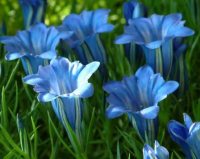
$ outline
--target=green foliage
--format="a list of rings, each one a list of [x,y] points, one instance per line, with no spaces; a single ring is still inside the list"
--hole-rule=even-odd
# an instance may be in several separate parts
[[[0,158],[9,159],[19,159],[23,158],[28,159],[39,159],[48,158],[52,159],[67,158],[94,158],[109,159],[142,158],[142,144],[128,120],[125,116],[121,118],[110,120],[106,119],[105,114],[105,94],[102,89],[102,83],[98,81],[93,76],[92,81],[95,85],[95,93],[93,97],[84,102],[87,110],[84,119],[85,136],[86,144],[84,148],[79,147],[76,153],[72,147],[80,146],[74,138],[73,132],[71,132],[72,138],[69,139],[64,129],[57,119],[50,106],[39,103],[36,99],[36,95],[29,86],[23,84],[21,78],[24,77],[23,69],[19,60],[10,62],[4,60],[5,53],[0,45],[0,88],[1,92],[0,113]],[[171,154],[171,159],[183,158],[183,155],[178,147],[172,142],[166,129],[167,122],[171,119],[182,121],[182,113],[185,112],[191,115],[194,120],[200,120],[200,75],[200,71],[199,67],[200,61],[200,33],[199,29],[200,25],[200,0],[141,0],[149,9],[150,13],[168,14],[175,12],[181,12],[188,26],[195,30],[195,35],[186,41],[188,45],[187,58],[187,66],[189,70],[190,86],[189,90],[185,95],[178,98],[171,96],[160,104],[161,109],[159,117],[160,121],[159,142],[167,148]],[[56,25],[60,24],[63,18],[71,12],[78,13],[84,9],[111,8],[110,22],[116,25],[115,29],[112,33],[100,36],[105,46],[108,61],[107,68],[108,68],[109,80],[120,80],[123,76],[132,74],[135,70],[129,64],[124,55],[123,46],[113,44],[114,38],[122,32],[125,21],[122,17],[122,0],[70,0],[66,1],[56,0],[48,0],[48,5],[45,23],[49,25]],[[0,24],[5,21],[7,28],[7,34],[12,35],[23,28],[22,14],[17,0],[0,0]],[[71,145],[69,140],[73,140],[74,145]],[[81,151],[84,154],[77,154]]]

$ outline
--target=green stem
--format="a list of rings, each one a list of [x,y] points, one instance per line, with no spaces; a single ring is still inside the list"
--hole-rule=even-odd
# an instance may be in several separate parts
[[[156,52],[156,73],[161,73],[159,74],[163,75],[163,64],[162,57],[161,48],[157,48],[155,54]]]

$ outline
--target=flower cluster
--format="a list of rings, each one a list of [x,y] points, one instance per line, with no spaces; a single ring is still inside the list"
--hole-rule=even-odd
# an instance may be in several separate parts
[[[38,93],[37,100],[44,103],[50,101],[55,114],[66,130],[75,151],[82,151],[82,147],[77,150],[75,144],[82,143],[82,127],[84,104],[83,99],[91,97],[94,93],[94,87],[88,80],[99,69],[104,83],[107,79],[106,60],[106,52],[100,38],[100,33],[111,32],[115,27],[107,21],[110,10],[106,9],[99,9],[91,11],[84,11],[79,14],[71,14],[65,17],[61,25],[56,27],[52,26],[48,27],[43,23],[46,3],[46,0],[19,0],[21,6],[23,11],[25,26],[26,30],[20,31],[14,36],[4,36],[0,37],[0,42],[3,43],[6,51],[5,60],[11,60],[20,59],[22,63],[26,75],[23,79],[23,82],[32,86],[34,91]],[[126,113],[129,120],[144,144],[143,153],[144,159],[169,159],[169,154],[168,150],[157,142],[159,116],[159,103],[177,90],[180,84],[181,93],[185,91],[187,78],[185,59],[186,50],[187,46],[183,42],[183,38],[194,34],[193,30],[184,26],[184,22],[181,14],[158,15],[154,14],[147,18],[147,10],[145,6],[137,1],[133,1],[125,2],[123,6],[123,13],[126,20],[126,24],[123,34],[116,38],[115,44],[125,44],[126,55],[128,58],[133,69],[137,69],[136,73],[128,77],[125,76],[121,81],[110,81],[103,84],[103,90],[108,94],[107,101],[109,105],[106,110],[106,116],[110,119],[116,118]],[[188,159],[199,158],[200,154],[200,122],[193,123],[190,117],[184,113],[184,119],[185,125],[173,120],[169,122],[168,129],[171,137],[182,149]],[[60,44],[64,47],[70,47],[76,54],[73,58],[77,58],[81,61],[73,61],[69,60],[71,56],[68,51],[62,50],[66,57],[58,56],[60,50],[56,48]],[[140,65],[144,57],[146,61],[146,65]],[[18,118],[18,126],[21,123]],[[77,136],[79,142],[75,142]],[[152,147],[154,143],[154,150]]]
[[[177,50],[176,43],[176,38],[181,38],[193,35],[194,31],[189,28],[184,26],[185,21],[182,21],[182,15],[177,13],[176,14],[160,15],[154,14],[147,18],[143,17],[131,19],[128,20],[128,25],[124,27],[124,34],[116,38],[115,43],[118,44],[127,44],[134,43],[142,47],[144,55],[145,55],[146,63],[152,67],[154,71],[162,74],[165,78],[178,80],[180,82],[181,88],[186,88],[184,87],[186,79],[184,75],[183,75],[186,69],[185,64],[182,68],[178,65],[181,60],[183,56],[180,54],[184,54],[185,50],[183,49]],[[176,68],[179,70],[180,75],[174,76]],[[134,52],[131,54],[134,56]]]

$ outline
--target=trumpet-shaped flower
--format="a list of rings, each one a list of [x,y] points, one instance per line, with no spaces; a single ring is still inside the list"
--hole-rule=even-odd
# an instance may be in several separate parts
[[[191,119],[188,115],[184,113],[184,121],[185,125],[182,124],[174,120],[170,121],[168,125],[168,130],[173,141],[177,143],[182,149],[187,158],[187,159],[191,159],[195,158],[196,159],[200,159],[200,146],[199,148],[200,142],[200,122],[195,122],[193,123]]]
[[[147,15],[147,10],[145,6],[141,3],[136,0],[130,0],[132,1],[125,2],[123,5],[123,13],[126,20],[126,23],[127,25],[129,20],[141,17],[146,17]],[[129,44],[125,44],[125,52],[126,56],[128,59],[131,65],[137,67],[137,65],[141,65],[141,62],[144,61],[144,57],[141,46],[138,45],[133,42]]]
[[[185,37],[190,36],[194,34],[193,30],[184,26],[184,21],[180,20],[182,19],[182,15],[180,14],[171,14],[166,16],[154,14],[148,18],[143,18],[143,17],[135,19],[133,19],[129,21],[129,25],[125,27],[125,33],[116,39],[116,43],[123,44],[129,43],[133,41],[137,44],[146,46],[146,47],[150,49],[154,49],[158,48],[166,41],[172,39],[176,37]]]
[[[155,141],[154,148],[154,149],[147,144],[146,143],[143,149],[143,159],[169,159],[169,153],[167,149],[165,147],[161,146],[160,145],[157,141]]]
[[[83,64],[86,64],[92,61],[99,61],[103,64],[106,62],[105,51],[100,39],[99,36],[100,33],[108,32],[112,31],[114,27],[110,24],[107,22],[109,11],[110,10],[104,9],[97,9],[99,10],[89,11],[84,11],[78,15],[76,14],[71,14],[66,17],[65,18],[62,25],[58,27],[61,32],[64,31],[73,31],[74,33],[72,37],[66,40],[67,44],[76,51],[78,57]]]
[[[35,24],[39,22],[43,22],[44,21],[44,17],[46,6],[46,2],[47,4],[46,0],[19,0],[19,3],[22,9],[24,20],[24,24],[25,28],[29,28],[30,26]]]
[[[21,31],[18,32],[16,36],[8,36],[1,38],[1,42],[5,44],[5,49],[6,49],[8,53],[6,55],[6,60],[12,60],[20,58],[21,59],[26,73],[36,73],[39,65],[44,65],[44,59],[51,59],[55,58],[57,54],[56,51],[56,47],[61,39],[70,37],[73,34],[70,32],[64,32],[60,33],[55,27],[46,27],[43,23],[39,23],[27,30]],[[29,64],[32,70],[31,71],[27,70],[29,69]]]
[[[62,120],[62,117],[59,111],[59,107],[63,107],[67,118],[71,126],[71,127],[75,129],[76,117],[76,109],[75,105],[76,103],[75,98],[79,99],[83,98],[87,98],[93,95],[93,87],[91,83],[88,83],[88,80],[91,76],[97,69],[100,63],[98,62],[94,62],[90,63],[85,66],[78,62],[79,61],[71,62],[65,58],[60,58],[51,60],[50,65],[44,66],[45,67],[40,66],[37,74],[29,75],[22,79],[26,83],[34,86],[34,91],[38,92],[38,100],[42,102],[47,102],[51,101],[54,110],[59,119]]]
[[[185,37],[190,36],[194,34],[194,31],[189,28],[184,26],[184,21],[180,20],[182,19],[182,15],[180,14],[175,14],[165,15],[167,16],[153,14],[153,15],[148,18],[140,18],[129,20],[129,25],[125,27],[125,33],[117,38],[115,42],[118,44],[124,44],[133,42],[137,44],[142,46],[145,54],[146,59],[146,63],[152,67],[155,71],[160,73],[166,78],[170,75],[172,66],[174,53],[173,52],[173,39],[177,37]]]
[[[156,137],[157,122],[156,118],[158,114],[159,110],[158,103],[159,102],[167,97],[167,95],[173,92],[177,89],[178,85],[177,81],[167,81],[167,83],[159,73],[155,74],[154,73],[151,67],[147,66],[142,66],[144,67],[139,68],[135,74],[129,77],[124,77],[121,82],[111,82],[104,85],[104,89],[109,95],[107,99],[109,106],[106,111],[107,117],[110,118],[115,118],[120,116],[126,112],[133,123],[137,124],[134,126],[138,132],[141,138],[145,140],[146,132],[149,127],[145,121],[150,121],[153,128],[151,132],[155,132]],[[150,141],[154,141],[153,137]],[[135,120],[133,122],[132,116]]]

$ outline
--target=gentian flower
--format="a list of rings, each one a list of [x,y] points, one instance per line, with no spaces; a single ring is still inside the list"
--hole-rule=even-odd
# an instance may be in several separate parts
[[[169,153],[167,149],[165,147],[161,146],[160,145],[156,140],[155,142],[154,149],[150,146],[147,144],[146,143],[143,149],[143,159],[169,159]]]
[[[194,31],[189,28],[184,26],[184,21],[180,20],[182,19],[182,15],[180,14],[175,14],[165,15],[167,16],[153,14],[153,15],[148,18],[140,18],[129,20],[129,25],[125,27],[125,31],[124,34],[118,37],[115,42],[118,44],[125,44],[133,42],[137,44],[142,46],[145,54],[146,59],[146,63],[151,66],[154,70],[155,72],[159,72],[160,73],[166,78],[170,75],[173,59],[173,39],[179,37],[185,37],[190,36],[194,34]]]
[[[123,14],[126,20],[126,24],[128,24],[129,20],[141,17],[146,17],[147,15],[147,10],[145,6],[141,3],[136,0],[130,0],[132,1],[124,2],[123,7]],[[144,60],[144,56],[143,53],[141,46],[138,45],[133,42],[129,43],[131,44],[125,44],[125,52],[126,56],[128,59],[131,65],[131,66],[135,66],[139,65],[139,67]]]
[[[108,23],[107,24],[108,15],[110,11],[106,9],[97,9],[99,10],[89,11],[84,11],[78,15],[76,14],[71,14],[66,17],[65,18],[62,25],[57,28],[62,32],[63,31],[73,31],[74,33],[72,37],[66,40],[67,44],[76,51],[78,57],[80,61],[84,64],[86,64],[92,61],[98,61],[102,63],[100,64],[105,64],[106,60],[105,50],[99,37],[99,34],[106,32],[109,32],[113,30],[114,26]]]
[[[154,142],[157,135],[158,126],[158,122],[157,117],[159,110],[158,103],[167,97],[167,95],[173,92],[177,89],[178,85],[177,81],[169,81],[165,82],[163,78],[159,73],[155,74],[150,66],[144,66],[139,68],[135,74],[129,77],[124,77],[121,82],[111,82],[104,85],[103,88],[109,95],[107,99],[109,106],[106,111],[107,117],[112,119],[120,116],[123,114],[128,114],[129,118],[141,139],[147,143],[151,143]]]
[[[39,23],[27,30],[21,31],[18,32],[16,36],[6,36],[2,38],[0,42],[4,43],[5,45],[5,49],[6,49],[8,53],[6,55],[6,60],[14,60],[20,58],[22,62],[26,74],[36,73],[38,69],[38,66],[41,65],[48,64],[48,60],[52,59],[56,57],[56,47],[58,44],[61,38],[66,38],[72,35],[72,33],[70,32],[64,32],[60,33],[55,27],[46,27],[43,23]]]
[[[38,92],[38,100],[42,102],[51,102],[55,113],[61,122],[64,124],[62,113],[64,113],[59,110],[62,108],[67,119],[69,123],[74,130],[77,126],[76,120],[80,120],[82,112],[82,105],[80,99],[87,98],[93,95],[94,90],[92,84],[87,82],[91,75],[98,69],[100,62],[94,62],[90,63],[85,66],[78,62],[79,61],[71,62],[65,58],[59,58],[57,59],[53,59],[50,63],[50,65],[44,66],[40,66],[37,74],[29,75],[22,79],[26,83],[34,86],[34,91]],[[78,105],[79,109],[78,116],[77,113],[77,99],[80,104]]]
[[[47,3],[46,0],[19,0],[19,3],[22,9],[24,20],[24,24],[25,28],[29,28],[30,26],[35,24],[39,22],[44,22],[44,16]]]
[[[170,121],[168,125],[168,130],[173,141],[177,143],[182,149],[187,159],[200,159],[200,136],[200,122],[195,122],[193,123],[191,119],[188,115],[184,113],[184,125],[174,120]]]

